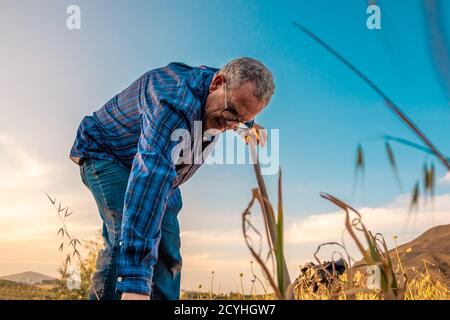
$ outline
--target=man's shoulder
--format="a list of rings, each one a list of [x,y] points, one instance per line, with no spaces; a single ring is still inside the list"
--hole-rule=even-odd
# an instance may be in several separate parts
[[[169,88],[173,89],[172,93],[176,92],[177,98],[189,96],[188,92],[203,103],[208,93],[209,86],[214,75],[220,69],[206,66],[193,66],[180,62],[171,62],[165,67],[154,69],[153,85],[163,88],[166,93],[170,92]]]
[[[196,66],[192,66],[182,62],[171,62],[165,67],[175,69],[186,72],[192,71],[209,72],[207,71],[212,72],[214,73],[220,70],[219,68],[211,67],[204,65]]]
[[[197,120],[201,118],[201,109],[206,100],[210,83],[214,75],[219,69],[205,66],[194,67],[182,62],[172,62],[163,67],[151,70],[148,77],[147,91],[154,106],[163,106],[157,102],[163,101],[182,113],[191,121]]]
[[[165,66],[151,70],[146,74],[146,78],[151,79],[151,85],[163,85],[166,89],[171,86],[179,89],[184,86],[194,90],[198,89],[199,87],[203,89],[205,83],[209,83],[213,76],[220,69],[202,65],[200,66],[192,66],[182,62],[172,62]]]

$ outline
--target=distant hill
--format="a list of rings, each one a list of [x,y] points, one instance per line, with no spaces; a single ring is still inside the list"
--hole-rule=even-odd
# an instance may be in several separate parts
[[[0,279],[0,300],[52,300],[65,299],[61,295],[56,288],[50,290],[47,285],[43,285],[39,284],[35,285],[28,284],[10,281],[8,280]]]
[[[53,282],[57,280],[56,278],[52,277],[39,273],[31,271],[26,271],[28,272],[24,272],[11,275],[5,276],[0,277],[0,279],[7,280],[19,283],[30,284],[39,284]]]
[[[398,251],[402,264],[410,280],[416,275],[414,269],[423,274],[426,274],[427,269],[432,279],[439,280],[450,287],[450,225],[442,225],[429,229],[415,239],[398,247]],[[395,249],[391,249],[390,254],[395,266],[398,261]],[[365,264],[363,259],[352,266],[355,268]]]
[[[400,258],[408,274],[411,274],[413,267],[422,272],[426,272],[425,265],[426,264],[428,271],[432,277],[438,277],[445,283],[450,286],[450,225],[441,225],[428,230],[415,239],[398,247]],[[391,254],[395,262],[397,259],[394,250],[390,250]]]

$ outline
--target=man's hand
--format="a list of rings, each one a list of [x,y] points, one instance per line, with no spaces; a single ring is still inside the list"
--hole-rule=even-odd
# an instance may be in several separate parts
[[[267,141],[267,130],[261,126],[255,123],[253,125],[253,129],[255,129],[257,133],[256,135],[257,141],[258,144],[262,147],[264,147]]]
[[[252,128],[250,129],[239,129],[238,133],[240,136],[244,138],[246,144],[248,144],[249,140],[252,139],[256,139],[256,143],[262,147],[264,147],[267,141],[267,130],[265,129],[261,126],[255,123],[254,123]]]
[[[121,300],[150,300],[150,296],[149,295],[134,293],[123,292],[121,296]]]

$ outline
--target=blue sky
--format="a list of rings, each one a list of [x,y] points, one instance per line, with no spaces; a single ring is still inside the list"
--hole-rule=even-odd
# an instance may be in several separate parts
[[[80,181],[77,169],[68,159],[68,153],[81,118],[97,109],[146,71],[176,61],[197,65],[221,66],[234,57],[250,56],[261,60],[273,71],[277,89],[270,105],[256,120],[266,128],[280,128],[280,163],[283,169],[286,213],[293,219],[304,219],[313,214],[332,212],[336,209],[319,197],[319,191],[329,192],[359,207],[381,207],[401,196],[387,162],[382,141],[363,143],[367,164],[364,189],[351,196],[356,146],[361,140],[385,133],[418,141],[384,105],[382,100],[347,68],[294,27],[291,22],[296,20],[310,29],[347,58],[377,84],[411,117],[445,154],[450,155],[449,131],[450,105],[433,68],[421,1],[378,1],[382,11],[382,30],[366,29],[367,2],[363,0],[341,1],[318,0],[314,1],[74,1],[66,1],[1,1],[0,6],[0,36],[3,40],[0,55],[1,83],[0,104],[3,115],[0,120],[0,134],[12,141],[39,164],[48,175],[37,180],[25,180],[28,190],[24,197],[22,186],[3,195],[4,204],[13,199],[46,209],[42,193],[48,190],[80,211],[80,234],[86,234],[99,223],[94,203]],[[204,166],[183,188],[184,209],[180,217],[182,229],[188,231],[216,230],[225,232],[240,227],[240,214],[250,198],[250,189],[256,185],[250,166],[216,166]],[[394,144],[406,193],[418,179],[425,155]],[[66,7],[72,4],[80,5],[82,15],[82,30],[70,31],[65,27]],[[450,3],[441,0],[444,20],[450,22]],[[275,195],[276,177],[267,177],[268,189]],[[14,270],[13,262],[2,266],[0,258],[0,274]],[[438,194],[446,195],[450,188],[445,184],[438,186]],[[13,171],[5,159],[2,163],[5,173]],[[443,177],[446,171],[437,163],[438,176]],[[448,22],[445,31],[449,42],[450,32]],[[34,265],[30,261],[18,267]],[[10,217],[5,205],[3,214]],[[195,254],[193,246],[186,251]]]

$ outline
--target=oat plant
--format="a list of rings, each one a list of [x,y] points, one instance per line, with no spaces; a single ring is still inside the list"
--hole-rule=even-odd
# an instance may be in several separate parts
[[[66,221],[68,217],[75,213],[71,211],[70,212],[69,207],[63,207],[60,201],[57,206],[56,198],[51,197],[46,192],[46,195],[56,210],[61,226],[57,233],[57,234],[61,236],[61,241],[58,250],[59,252],[63,253],[65,248],[69,248],[71,252],[66,258],[66,263],[69,265],[74,257],[78,260],[78,264],[84,276],[83,279],[88,282],[89,286],[92,286],[91,279],[92,270],[90,273],[78,249],[82,244],[77,237],[72,236],[68,229]],[[97,292],[93,286],[92,288],[97,300],[100,300]]]

